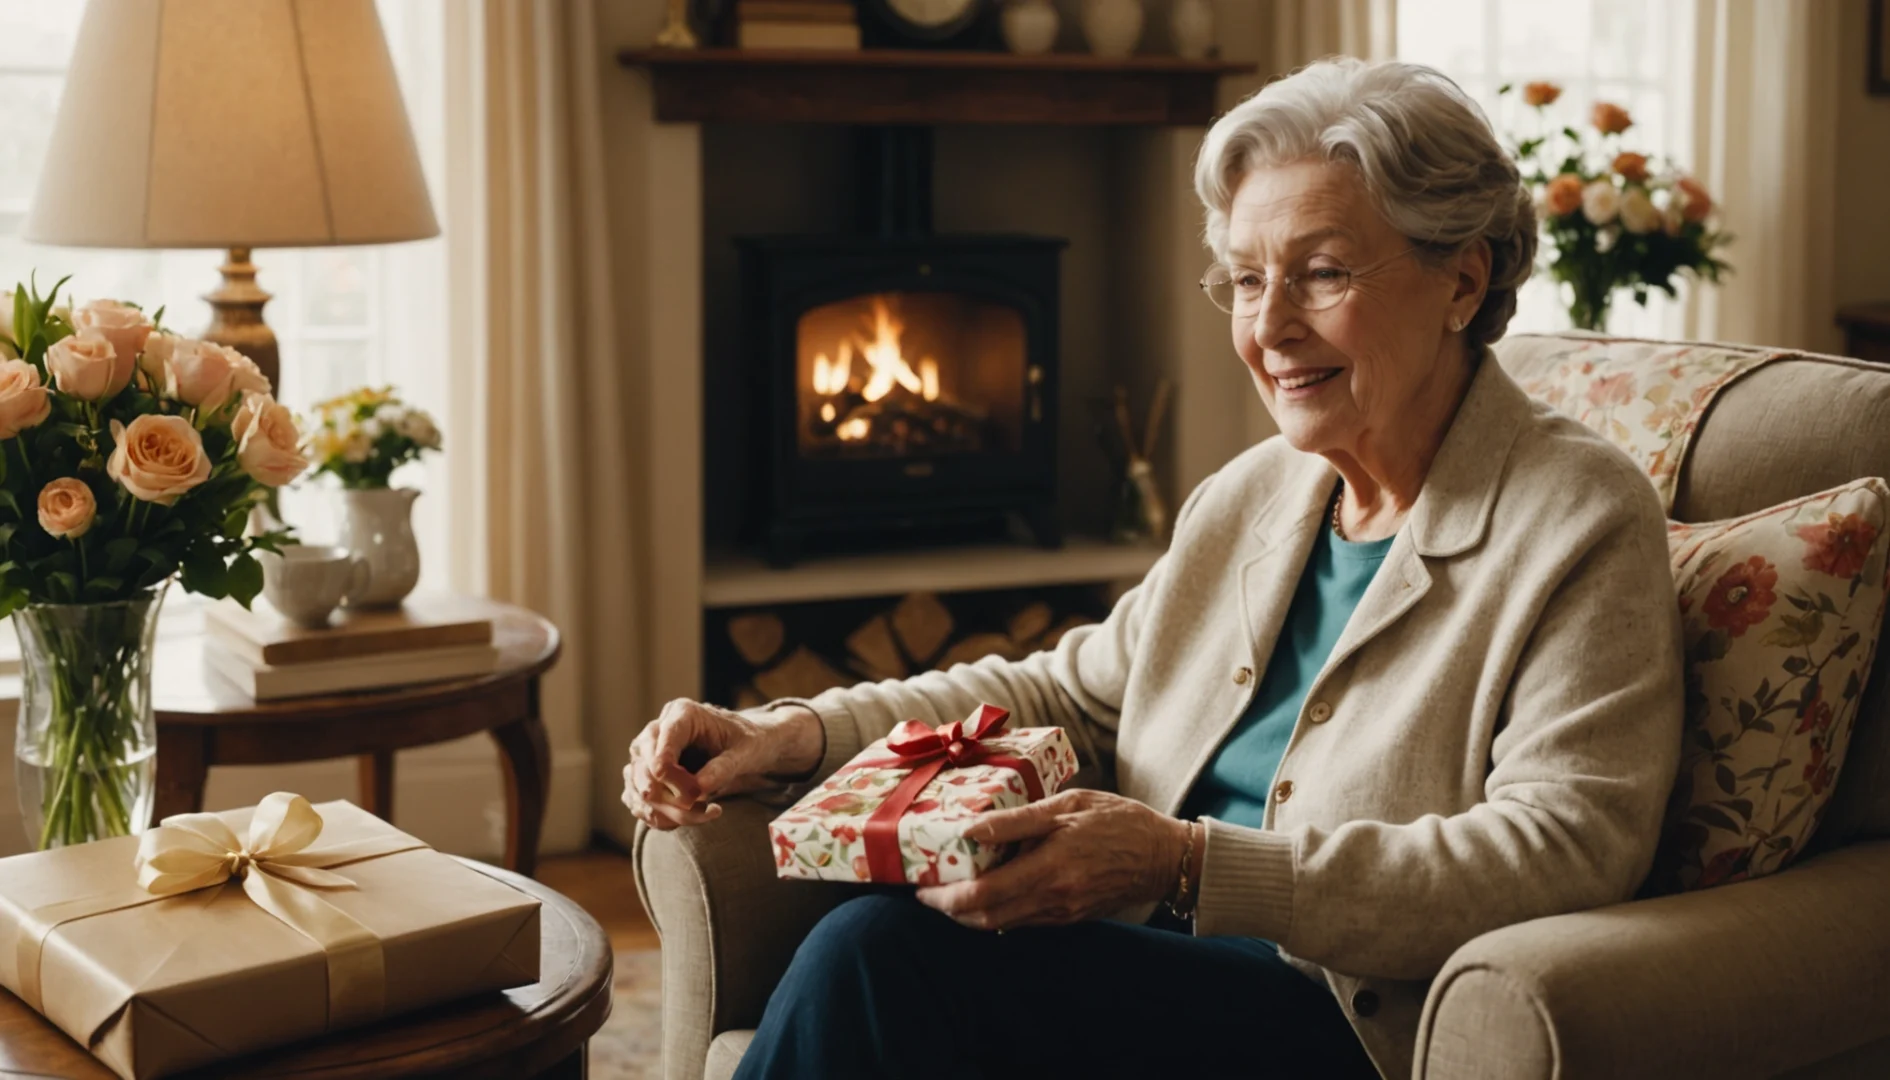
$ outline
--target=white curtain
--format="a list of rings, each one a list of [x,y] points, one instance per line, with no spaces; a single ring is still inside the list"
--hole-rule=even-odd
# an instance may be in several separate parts
[[[1718,287],[1692,290],[1685,331],[1688,338],[1841,351],[1833,319],[1839,49],[1863,47],[1861,42],[1840,40],[1840,4],[1794,0],[1695,0],[1694,133],[1695,170],[1722,207],[1722,226],[1736,238],[1724,255],[1737,269]]]
[[[455,318],[449,336],[458,369],[452,405],[480,458],[453,499],[457,533],[485,538],[481,554],[462,568],[459,583],[538,611],[561,627],[564,655],[544,685],[542,707],[553,749],[554,775],[547,844],[562,821],[581,843],[588,837],[592,789],[609,786],[556,766],[588,754],[586,736],[608,704],[642,700],[638,645],[634,469],[644,451],[636,435],[613,313],[599,101],[597,0],[479,0],[449,6],[449,43],[459,65],[448,73],[461,97],[449,126],[453,175],[463,183],[447,197]],[[615,753],[600,766],[614,775]]]

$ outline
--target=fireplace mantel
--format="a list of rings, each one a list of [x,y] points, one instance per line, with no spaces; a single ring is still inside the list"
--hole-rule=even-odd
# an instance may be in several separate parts
[[[1220,78],[1255,72],[1254,63],[1143,56],[1114,59],[1067,53],[1026,56],[980,51],[867,50],[854,52],[635,49],[619,52],[619,63],[652,71],[657,121],[663,122],[734,122],[894,124],[1206,125],[1215,114]]]

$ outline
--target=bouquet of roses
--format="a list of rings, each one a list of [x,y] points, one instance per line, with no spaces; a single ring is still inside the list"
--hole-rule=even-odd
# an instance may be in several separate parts
[[[1620,137],[1634,124],[1627,110],[1608,102],[1595,103],[1590,119],[1597,136],[1588,138],[1571,126],[1554,127],[1545,112],[1562,94],[1554,83],[1538,82],[1525,85],[1522,98],[1539,116],[1538,133],[1516,142],[1513,149],[1526,181],[1534,188],[1539,219],[1554,248],[1547,267],[1554,278],[1572,287],[1571,318],[1579,329],[1602,330],[1615,289],[1627,288],[1642,306],[1653,287],[1675,297],[1674,278],[1683,272],[1714,283],[1732,268],[1714,254],[1732,238],[1712,227],[1714,202],[1700,183],[1668,163],[1624,147]]]
[[[426,411],[404,404],[390,386],[382,389],[363,388],[317,405],[320,423],[310,442],[317,459],[316,472],[333,474],[347,490],[388,488],[393,470],[419,458],[423,452],[441,449],[442,436],[433,418]]]
[[[44,298],[31,285],[0,301],[0,498],[0,615],[14,614],[26,667],[18,753],[26,767],[21,796],[42,846],[136,831],[149,811],[149,783],[125,770],[150,771],[149,652],[163,587],[175,574],[187,591],[249,603],[262,589],[263,572],[253,552],[277,549],[287,530],[245,536],[252,507],[307,468],[294,416],[271,398],[268,382],[252,362],[229,348],[168,334],[134,305],[101,299],[73,309],[55,306],[62,281]]]

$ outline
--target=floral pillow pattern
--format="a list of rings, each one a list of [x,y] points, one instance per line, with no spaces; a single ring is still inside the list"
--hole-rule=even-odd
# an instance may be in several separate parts
[[[1525,337],[1505,348],[1504,361],[1526,392],[1605,436],[1633,458],[1649,476],[1669,512],[1674,506],[1680,469],[1700,420],[1719,391],[1754,368],[1791,353],[1709,345],[1657,343],[1596,338]]]
[[[1738,519],[1698,524],[1669,523],[1669,541],[1686,645],[1686,721],[1680,770],[1668,806],[1659,852],[1644,893],[1659,894],[1703,888],[1776,872],[1806,848],[1830,799],[1873,662],[1887,599],[1885,521],[1890,489],[1881,478],[1868,478]]]

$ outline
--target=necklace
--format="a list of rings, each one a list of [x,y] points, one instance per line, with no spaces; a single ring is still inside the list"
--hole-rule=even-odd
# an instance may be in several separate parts
[[[1344,487],[1344,482],[1342,477],[1334,500],[1331,519],[1332,528],[1336,536],[1343,541],[1348,540],[1342,525],[1341,515]]]

